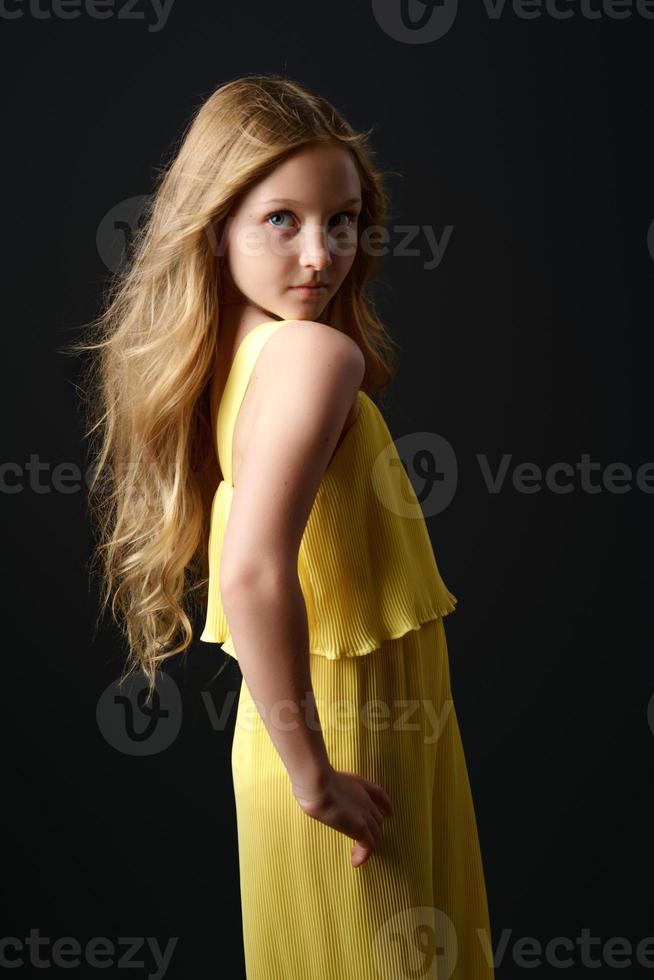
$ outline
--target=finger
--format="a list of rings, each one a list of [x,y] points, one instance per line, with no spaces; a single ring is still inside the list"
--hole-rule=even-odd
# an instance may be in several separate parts
[[[370,813],[374,819],[380,830],[384,820],[384,815],[377,805],[374,802],[371,797],[370,806]]]
[[[392,802],[388,793],[378,784],[361,776],[361,779],[365,787],[373,799],[385,810],[392,810]]]
[[[363,814],[355,839],[358,844],[372,849],[375,847],[378,834],[374,821],[367,814]]]
[[[375,848],[378,843],[381,832],[381,827],[370,814],[366,814],[366,820],[372,839],[372,844]]]
[[[365,816],[363,810],[354,818],[349,821],[347,827],[343,827],[343,831],[352,841],[354,846],[358,845],[362,847],[372,847],[374,843],[372,833]]]
[[[387,816],[393,816],[393,803],[388,793],[381,787],[376,787],[375,799],[382,808]]]
[[[367,861],[372,852],[370,848],[364,846],[356,842],[352,849],[351,860],[352,867],[358,867]]]
[[[392,816],[394,811],[391,799],[389,795],[382,787],[375,783],[364,779],[364,782],[370,794],[388,816]]]

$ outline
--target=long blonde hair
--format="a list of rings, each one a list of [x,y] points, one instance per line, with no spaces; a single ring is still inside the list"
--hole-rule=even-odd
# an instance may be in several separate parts
[[[241,195],[293,151],[309,142],[331,141],[350,149],[359,172],[362,194],[359,235],[372,225],[384,225],[387,203],[382,174],[372,163],[367,133],[356,133],[327,101],[300,84],[279,75],[244,75],[217,88],[195,112],[171,161],[159,171],[156,189],[145,208],[123,265],[109,279],[100,316],[88,324],[93,340],[71,345],[71,352],[94,352],[81,384],[93,476],[88,488],[88,502],[95,524],[96,544],[91,557],[91,573],[101,570],[101,617],[110,602],[113,620],[120,625],[128,646],[125,677],[140,668],[147,678],[152,697],[158,663],[187,650],[193,640],[192,619],[203,614],[207,597],[210,506],[221,475],[215,453],[209,406],[209,383],[215,367],[220,305],[220,274],[218,248],[229,211]],[[366,249],[358,248],[351,270],[320,319],[352,336],[360,346],[367,364],[362,387],[370,394],[384,391],[397,371],[395,348],[363,290],[378,260]]]

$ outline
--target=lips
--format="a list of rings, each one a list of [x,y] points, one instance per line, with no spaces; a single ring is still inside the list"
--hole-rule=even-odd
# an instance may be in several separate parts
[[[324,285],[311,285],[309,286],[304,285],[300,286],[290,287],[302,297],[307,298],[316,298],[320,296],[325,292],[327,287]]]

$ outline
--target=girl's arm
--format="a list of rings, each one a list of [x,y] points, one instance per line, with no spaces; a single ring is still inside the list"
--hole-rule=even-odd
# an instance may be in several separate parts
[[[317,792],[329,781],[331,769],[316,708],[310,674],[308,621],[297,570],[300,543],[321,479],[332,455],[365,372],[365,360],[355,341],[330,327],[311,321],[295,321],[280,328],[267,342],[257,361],[257,413],[234,491],[224,538],[221,565],[221,598],[244,680],[294,786]]]

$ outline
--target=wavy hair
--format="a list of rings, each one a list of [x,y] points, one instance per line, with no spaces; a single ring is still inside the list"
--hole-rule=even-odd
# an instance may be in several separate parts
[[[295,150],[308,143],[329,141],[346,147],[353,156],[361,182],[362,202],[358,233],[385,223],[387,203],[382,174],[373,163],[367,133],[356,133],[329,102],[300,84],[278,75],[244,75],[217,88],[196,110],[165,166],[157,169],[154,191],[142,212],[121,267],[107,279],[101,314],[87,325],[91,337],[71,346],[72,352],[92,354],[80,385],[92,474],[87,496],[96,536],[90,562],[91,575],[99,571],[101,582],[100,620],[108,606],[129,647],[122,680],[139,668],[147,678],[151,698],[159,663],[188,649],[193,639],[192,620],[206,609],[208,577],[208,543],[211,503],[221,475],[215,452],[209,404],[209,384],[215,367],[221,293],[218,247],[230,211],[239,197]],[[394,345],[364,291],[378,258],[358,246],[351,270],[320,319],[356,339],[365,357],[366,369],[362,385],[368,394],[383,393],[398,369]]]

